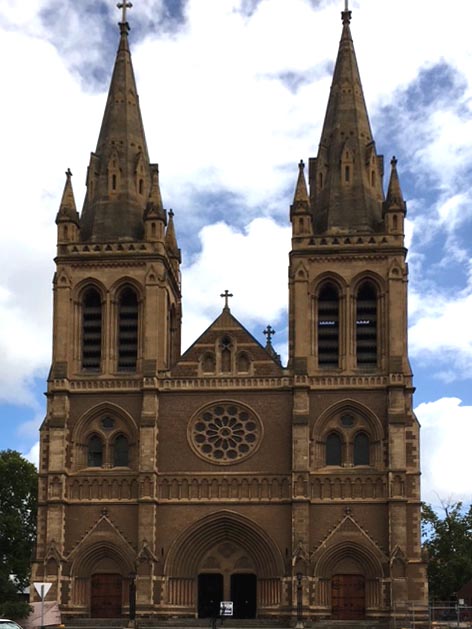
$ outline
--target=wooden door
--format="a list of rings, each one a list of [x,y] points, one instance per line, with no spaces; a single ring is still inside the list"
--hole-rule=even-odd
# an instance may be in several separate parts
[[[118,574],[93,574],[91,580],[91,600],[90,615],[94,618],[117,618],[121,617],[122,609],[122,577]]]
[[[332,618],[339,620],[352,620],[363,619],[365,616],[365,578],[361,575],[336,575],[332,577]]]

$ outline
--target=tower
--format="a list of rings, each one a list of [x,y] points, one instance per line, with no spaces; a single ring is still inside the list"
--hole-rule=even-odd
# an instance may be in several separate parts
[[[418,423],[412,411],[412,378],[407,349],[407,274],[404,223],[406,208],[398,177],[395,157],[391,162],[390,180],[386,199],[383,193],[384,158],[377,154],[369,121],[350,29],[351,11],[342,12],[343,30],[317,156],[309,160],[307,189],[303,162],[299,167],[299,176],[291,209],[292,241],[289,276],[290,362],[294,380],[293,468],[295,476],[312,488],[295,507],[295,535],[315,551],[312,556],[319,600],[328,600],[335,579],[338,591],[360,590],[360,609],[387,606],[399,609],[410,601],[426,601],[425,570],[420,547],[420,504]],[[336,521],[341,505],[345,505],[345,518],[334,531],[350,530],[349,551],[342,535],[325,538],[321,547],[314,521]],[[349,616],[350,596],[331,599],[334,615],[341,618]]]
[[[226,289],[221,314],[184,353],[180,354],[180,257],[172,211],[164,211],[159,185],[159,169],[149,161],[128,43],[127,4],[123,3],[119,45],[96,151],[91,155],[83,210],[78,216],[69,170],[57,218],[57,269],[54,279],[53,359],[48,382],[48,410],[41,432],[40,493],[37,552],[32,579],[53,583],[47,599],[58,601],[64,616],[125,617],[136,604],[138,618],[214,617],[222,600],[232,600],[236,617],[292,620],[301,612],[309,620],[390,620],[424,608],[427,600],[425,566],[420,553],[419,430],[412,408],[412,376],[407,353],[407,273],[404,227],[406,208],[398,178],[396,158],[392,159],[387,194],[383,192],[383,158],[376,153],[350,30],[351,12],[344,10],[342,35],[317,157],[309,160],[308,185],[301,161],[290,213],[293,240],[289,263],[289,363],[284,368],[271,343],[272,327],[266,327],[267,343],[263,347],[232,314]]]

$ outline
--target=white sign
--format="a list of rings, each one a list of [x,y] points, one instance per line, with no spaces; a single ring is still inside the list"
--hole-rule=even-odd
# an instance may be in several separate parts
[[[233,616],[233,601],[221,601],[220,604],[220,616]]]
[[[34,582],[34,586],[38,594],[41,598],[43,601],[52,585],[52,583],[44,582]]]

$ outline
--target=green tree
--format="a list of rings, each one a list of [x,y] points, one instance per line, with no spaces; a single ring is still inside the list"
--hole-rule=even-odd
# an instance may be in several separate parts
[[[29,581],[32,554],[36,536],[37,493],[37,472],[35,466],[29,462],[18,452],[11,450],[0,451],[0,616],[20,618],[28,613],[29,605],[18,598],[18,594],[28,585]]]
[[[429,556],[428,571],[429,590],[431,599],[445,601],[455,599],[455,594],[472,576],[472,504],[466,510],[461,502],[451,504],[442,504],[442,513],[438,514],[430,505],[423,503],[422,508],[422,529],[424,544]]]

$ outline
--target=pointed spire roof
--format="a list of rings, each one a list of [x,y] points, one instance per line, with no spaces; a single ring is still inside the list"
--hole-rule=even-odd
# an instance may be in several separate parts
[[[171,208],[169,211],[169,217],[168,224],[165,237],[165,245],[170,257],[181,262],[181,253],[178,247],[173,218],[174,214],[173,210]]]
[[[127,22],[120,22],[120,39],[106,105],[95,153],[92,153],[87,178],[87,191],[82,216],[82,239],[94,241],[132,240],[141,239],[143,231],[143,214],[149,194],[151,179],[149,158],[129,46],[128,37],[129,26]],[[119,5],[128,7],[130,3]]]
[[[159,181],[159,169],[157,164],[151,164],[151,187],[144,215],[145,219],[152,217],[160,218],[165,221],[165,212],[163,206]]]
[[[350,28],[351,13],[347,8],[342,13],[343,28],[319,147],[314,170],[310,169],[310,182],[316,231],[336,230],[347,231],[371,231],[376,229],[381,221],[383,194],[382,187],[383,165],[382,158],[377,155],[366,106]]]
[[[304,172],[305,165],[302,159],[299,163],[299,170],[297,182],[296,184],[293,202],[293,206],[309,204],[309,198],[307,186],[305,177]]]
[[[56,223],[63,222],[72,222],[78,225],[79,223],[79,218],[77,210],[73,191],[71,177],[72,179],[72,173],[69,168],[66,172],[66,180],[62,197],[56,219]]]
[[[406,212],[406,206],[400,184],[397,168],[397,160],[394,155],[391,162],[391,172],[387,195],[385,203],[385,206],[387,210],[392,208],[399,209]]]

